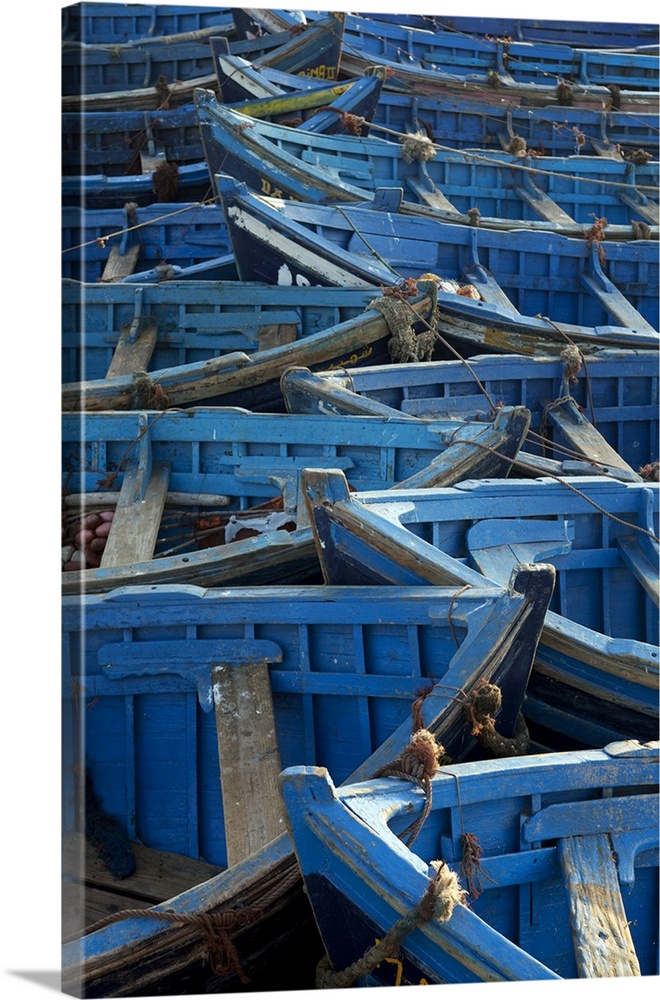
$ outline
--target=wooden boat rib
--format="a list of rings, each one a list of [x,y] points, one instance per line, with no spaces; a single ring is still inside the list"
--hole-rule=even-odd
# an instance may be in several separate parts
[[[421,814],[425,794],[413,783],[385,777],[336,789],[326,768],[293,767],[282,774],[282,789],[297,854],[327,952],[316,987],[376,986],[654,976],[656,971],[658,842],[657,743],[632,740],[581,753],[546,754],[443,767],[431,782],[432,807],[412,848],[403,843],[402,830]],[[429,906],[433,918],[416,908],[426,891],[437,886],[437,907]],[[393,949],[386,935],[396,926],[400,931]],[[468,836],[478,852],[478,861],[472,857],[465,842]]]
[[[397,491],[396,495],[349,493],[343,472],[305,470],[303,485],[324,577],[327,583],[413,583],[478,585],[484,577],[494,581],[512,556],[533,562],[536,557],[556,566],[557,586],[542,632],[525,705],[526,718],[537,725],[565,735],[574,745],[602,746],[611,739],[654,738],[658,725],[658,513],[660,493],[657,483],[627,483],[595,477],[462,482],[452,489]],[[578,724],[575,712],[588,713]]]
[[[490,424],[449,421],[429,425],[415,420],[312,418],[282,414],[259,415],[239,408],[201,407],[187,410],[74,413],[63,415],[63,488],[69,504],[78,497],[77,510],[63,522],[63,542],[68,552],[61,584],[64,594],[99,593],[130,584],[191,583],[202,586],[295,582],[318,576],[319,568],[312,535],[299,499],[299,478],[308,464],[344,467],[355,486],[425,486],[455,483],[469,473],[504,476],[530,425],[526,408],[503,409]],[[104,545],[93,547],[85,512],[113,514]]]
[[[596,157],[544,158],[542,164],[510,154],[446,150],[422,139],[401,136],[401,143],[349,136],[330,138],[253,119],[220,105],[210,91],[195,91],[195,101],[210,175],[229,174],[258,193],[318,204],[372,201],[377,187],[400,187],[404,197],[399,212],[473,225],[491,228],[554,231],[570,236],[585,236],[597,218],[607,218],[606,238],[641,237],[657,236],[660,211],[657,200],[659,162],[649,163],[645,169]]]
[[[433,420],[449,414],[487,417],[499,405],[524,405],[531,410],[530,430],[514,467],[514,474],[594,475],[600,473],[629,481],[654,478],[651,471],[658,460],[658,365],[653,352],[612,351],[585,358],[567,354],[566,358],[485,355],[464,360],[449,360],[369,366],[349,371],[312,372],[303,368],[291,368],[283,374],[280,384],[289,412],[305,413],[406,414]]]
[[[398,198],[382,188],[383,210],[350,206],[320,206],[258,196],[228,176],[218,174],[218,184],[240,278],[274,284],[371,285],[406,287],[405,280],[435,275],[439,278],[437,331],[455,341],[499,352],[534,354],[558,353],[571,341],[587,352],[597,346],[658,348],[657,246],[651,241],[614,241],[601,249],[599,241],[571,239],[555,233],[524,232],[506,233],[479,227],[456,226],[436,220],[397,214]],[[477,298],[455,293],[456,286],[471,285],[469,292]],[[644,287],[630,278],[643,273]]]
[[[427,676],[433,685],[421,705],[424,724],[439,735],[459,759],[477,747],[462,707],[450,693],[456,686],[468,693],[483,679],[502,687],[503,697],[497,724],[503,734],[513,728],[554,577],[549,567],[538,567],[515,574],[508,589],[489,588],[467,595],[413,588],[393,589],[385,602],[365,588],[270,588],[206,591],[192,587],[120,589],[102,598],[64,601],[64,700],[69,720],[65,752],[65,831],[71,832],[75,805],[76,719],[88,698],[96,707],[86,726],[86,763],[106,812],[121,823],[132,841],[137,833],[144,842],[230,862],[230,870],[155,908],[180,914],[223,913],[231,904],[243,918],[228,929],[239,950],[235,965],[214,978],[216,991],[259,969],[260,953],[273,954],[272,920],[263,927],[263,908],[282,921],[275,946],[301,930],[300,879],[285,831],[276,778],[280,768],[292,759],[320,759],[348,777],[371,773],[410,740],[410,705]],[[63,946],[63,985],[84,990],[86,996],[126,995],[199,965],[207,947],[201,920],[163,922],[131,912]],[[164,712],[181,720],[180,736],[189,746],[193,763],[200,754],[204,767],[192,774],[185,755],[159,760],[159,722]],[[252,688],[254,698],[240,708],[241,724],[233,739],[221,703],[210,696],[213,685],[225,687],[232,678]],[[256,738],[270,742],[269,762],[252,782],[264,821],[256,822],[250,790],[236,781]],[[135,702],[147,707],[157,726],[132,728],[108,767],[108,748],[116,742],[118,713]],[[270,680],[273,702],[257,697],[260,676]],[[152,772],[152,795],[141,795],[141,774]],[[83,672],[75,654],[82,627],[85,635]],[[283,987],[296,978],[298,963],[292,963],[283,977]],[[142,762],[139,774],[131,765],[131,741]],[[186,809],[176,809],[174,788],[186,799]],[[337,741],[337,711],[344,721]],[[84,879],[84,871],[74,867],[73,876]]]

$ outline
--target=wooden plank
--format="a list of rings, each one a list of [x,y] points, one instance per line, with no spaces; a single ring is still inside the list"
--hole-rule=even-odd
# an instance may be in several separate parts
[[[112,247],[110,253],[109,257],[101,277],[101,282],[108,283],[116,282],[133,273],[138,261],[141,247],[138,242],[122,253],[119,247]]]
[[[610,469],[619,470],[626,472],[626,481],[642,481],[642,477],[628,465],[578,409],[574,400],[569,399],[556,406],[548,407],[546,411],[548,421],[559,430],[569,447],[587,460]]]
[[[167,466],[159,465],[153,467],[144,492],[139,489],[141,474],[139,468],[128,469],[125,474],[111,527],[101,561],[102,568],[126,565],[132,563],[147,561],[153,557],[169,482],[170,470]]]
[[[519,518],[505,519],[486,519],[476,522],[466,533],[466,542],[470,557],[478,569],[486,578],[505,585],[515,563],[530,563],[547,561],[555,556],[567,553],[571,548],[568,524],[563,520],[539,520]]]
[[[100,859],[97,853],[80,832],[66,835],[63,842],[62,870],[65,875],[62,892],[63,914],[63,937],[81,933],[93,923],[125,908],[146,908],[178,895],[221,874],[223,868],[187,856],[152,849],[138,843],[130,844],[136,860],[136,868],[133,874],[122,880],[115,879]]]
[[[222,867],[172,852],[159,851],[136,842],[130,844],[136,860],[136,867],[133,874],[120,881],[113,877],[100,859],[97,853],[80,832],[66,835],[63,842],[63,871],[75,878],[83,877],[87,884],[106,889],[121,887],[123,893],[133,898],[141,898],[150,905],[176,895],[199,883],[216,876],[222,871]]]
[[[653,332],[653,327],[609,280],[602,272],[600,274],[594,275],[583,273],[580,277],[581,283],[599,299],[607,312],[611,315],[615,322],[623,327],[628,327],[640,333]]]
[[[130,375],[147,369],[157,342],[158,330],[156,324],[148,323],[139,332],[137,337],[133,338],[130,327],[122,330],[106,375],[107,378],[123,375]]]
[[[516,192],[522,200],[526,202],[542,220],[553,222],[562,225],[576,225],[575,220],[570,216],[545,193],[539,188],[527,177],[525,183],[516,188]]]
[[[517,314],[518,311],[493,276],[480,264],[475,264],[465,269],[463,276],[465,283],[473,284],[478,290],[485,302],[509,313]]]
[[[421,203],[434,209],[449,213],[458,216],[460,214],[454,205],[449,201],[441,190],[434,184],[432,189],[427,186],[420,181],[414,178],[407,178],[406,182],[411,189],[415,192]]]
[[[559,856],[568,898],[570,920],[579,979],[640,976],[641,972],[631,935],[620,890],[617,869],[608,835],[600,834],[562,838],[558,843]]]
[[[238,863],[285,831],[284,808],[279,789],[278,777],[282,769],[278,747],[268,664],[264,659],[237,667],[231,664],[219,664],[213,670],[213,686],[227,849],[228,868]]]
[[[202,507],[203,506],[226,506],[232,501],[230,496],[222,494],[195,493],[193,494],[175,491],[169,491],[166,496],[166,505]],[[112,508],[116,506],[120,495],[118,491],[112,492],[88,492],[70,495],[63,498],[63,505],[68,508]]]
[[[630,191],[623,188],[617,191],[617,196],[621,202],[638,214],[644,221],[650,225],[660,225],[660,208],[657,202],[642,197],[640,192],[636,191]]]
[[[655,605],[659,607],[660,595],[660,583],[658,575],[658,563],[653,563],[633,537],[619,537],[616,542],[624,562],[631,570]]]

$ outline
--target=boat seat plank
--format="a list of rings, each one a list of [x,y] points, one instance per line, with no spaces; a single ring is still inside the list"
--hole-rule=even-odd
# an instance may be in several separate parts
[[[156,346],[158,338],[158,327],[152,323],[147,323],[134,338],[130,329],[122,329],[116,345],[114,353],[106,374],[107,378],[124,375],[130,375],[140,371],[146,371]]]
[[[111,248],[109,257],[107,261],[100,279],[103,283],[112,283],[120,281],[127,276],[134,273],[140,255],[141,245],[137,242],[122,253],[120,247],[114,246]]]
[[[143,493],[139,488],[141,476],[139,468],[130,468],[125,474],[111,527],[101,561],[102,568],[126,565],[130,563],[147,561],[153,557],[161,519],[167,495],[170,476],[169,466],[155,465],[152,470]]]
[[[507,312],[516,314],[518,311],[493,276],[480,264],[475,264],[465,270],[462,279],[467,283],[473,284],[477,289],[485,302]]]
[[[525,201],[542,220],[560,224],[575,226],[575,220],[570,216],[543,191],[528,180],[526,184],[517,187],[516,192],[521,199]]]
[[[359,180],[368,184],[373,184],[374,178],[374,168],[366,161],[361,162],[349,158],[336,155],[325,155],[312,149],[302,149],[300,156],[302,161],[318,168],[329,177]]]
[[[617,869],[608,835],[600,834],[562,838],[558,843],[559,855],[569,906],[569,914],[579,978],[599,978],[640,976],[641,972],[629,927],[621,894]]]
[[[658,575],[658,563],[652,561],[639,544],[635,538],[627,536],[617,538],[617,545],[622,558],[638,580],[655,605],[659,607],[660,595],[660,583]]]
[[[278,779],[281,770],[268,663],[263,659],[237,667],[229,663],[216,665],[213,670],[213,686],[225,827],[228,868],[237,864],[285,831],[284,810]]]
[[[96,852],[80,832],[68,834],[62,841],[62,870],[64,874],[62,899],[63,905],[63,938],[79,933],[97,921],[125,908],[146,908],[162,902],[218,875],[223,871],[221,867],[183,855],[152,849],[136,842],[130,844],[136,863],[135,873],[120,881],[114,878]]]
[[[571,523],[563,520],[531,520],[511,518],[507,519],[490,519],[479,521],[468,530],[466,537],[467,548],[475,565],[488,579],[506,584],[515,563],[543,562],[555,556],[571,552]]]
[[[660,224],[660,207],[657,202],[647,199],[642,199],[639,192],[631,191],[621,189],[616,193],[620,201],[640,216],[642,220],[650,225],[656,225]]]
[[[547,420],[559,430],[569,447],[585,459],[605,467],[624,471],[628,480],[642,481],[642,477],[634,471],[608,443],[594,426],[579,410],[574,400],[570,399],[547,409]]]
[[[417,196],[423,204],[435,209],[455,215],[461,215],[456,208],[446,197],[442,191],[434,184],[430,187],[429,183],[425,184],[413,177],[408,177],[405,182]]]
[[[624,158],[619,147],[619,143],[612,143],[608,140],[604,140],[591,136],[588,141],[594,153],[599,156],[619,162],[623,162]]]
[[[622,326],[641,332],[655,332],[652,326],[647,321],[609,280],[601,273],[597,275],[582,273],[580,277],[582,285],[593,293],[601,302],[604,308],[615,321]]]

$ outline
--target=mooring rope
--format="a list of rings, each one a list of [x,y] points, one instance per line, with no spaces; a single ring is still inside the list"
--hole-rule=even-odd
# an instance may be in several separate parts
[[[429,866],[435,873],[420,901],[401,917],[394,924],[381,940],[366,950],[362,957],[343,970],[337,971],[332,968],[327,955],[318,963],[316,975],[316,988],[329,988],[340,989],[349,987],[360,977],[369,973],[381,963],[394,954],[405,937],[418,926],[432,919],[444,923],[450,919],[456,905],[463,905],[468,892],[461,888],[456,874],[442,861],[432,861]]]

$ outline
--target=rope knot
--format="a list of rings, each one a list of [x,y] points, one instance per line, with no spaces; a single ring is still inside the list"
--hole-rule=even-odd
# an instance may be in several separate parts
[[[430,861],[430,866],[436,873],[420,903],[420,910],[427,905],[427,900],[431,907],[431,913],[424,920],[433,917],[443,923],[449,920],[456,905],[464,905],[468,893],[460,885],[457,874],[441,860]]]
[[[424,132],[419,131],[407,135],[402,141],[402,156],[405,162],[410,163],[417,161],[427,161],[434,157],[436,153],[435,147],[430,139]]]
[[[560,358],[563,364],[564,372],[564,376],[571,383],[577,383],[577,376],[582,369],[582,356],[580,351],[575,345],[571,344],[564,348],[560,354]]]
[[[418,781],[428,780],[433,777],[438,768],[440,759],[444,753],[444,748],[427,729],[420,729],[414,733],[408,746],[403,750],[400,760],[400,770]]]
[[[527,144],[525,138],[520,136],[514,135],[509,143],[506,147],[505,151],[511,154],[522,158],[527,155]]]
[[[488,718],[495,715],[500,710],[502,702],[501,690],[496,685],[484,682],[472,691],[468,699],[466,710],[472,726],[472,734],[476,736],[480,734]]]
[[[150,409],[165,410],[169,405],[169,400],[165,392],[160,385],[154,382],[146,372],[141,371],[135,373],[133,377],[133,409]]]
[[[445,753],[444,745],[440,744],[429,730],[422,728],[413,733],[409,743],[395,760],[379,769],[373,777],[384,777],[388,776],[405,777],[422,783],[431,779],[437,771],[441,760]]]
[[[340,112],[340,121],[344,130],[347,134],[357,136],[361,134],[362,127],[366,124],[366,120],[364,117],[346,112]]]
[[[433,329],[416,334],[410,322],[412,316],[416,318],[407,304],[396,296],[384,296],[369,303],[366,309],[375,309],[381,312],[386,320],[391,335],[389,340],[388,347],[391,358],[394,363],[430,360],[437,335]]]
[[[522,714],[518,715],[513,737],[507,738],[498,733],[495,724],[494,717],[501,708],[502,701],[501,690],[494,684],[483,682],[472,691],[465,705],[465,712],[471,727],[471,732],[478,742],[497,757],[518,756],[526,753],[529,745],[529,732]]]

